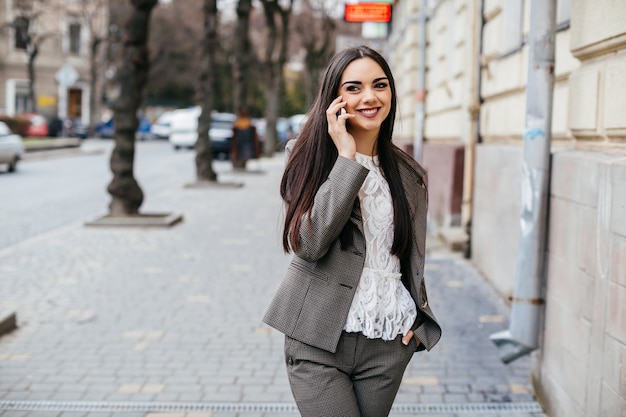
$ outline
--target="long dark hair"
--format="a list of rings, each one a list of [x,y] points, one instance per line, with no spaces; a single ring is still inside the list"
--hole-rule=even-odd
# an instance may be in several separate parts
[[[315,102],[308,113],[308,117],[294,146],[283,175],[280,187],[281,196],[286,204],[286,213],[283,234],[283,247],[286,252],[299,250],[299,231],[305,216],[312,208],[315,196],[321,185],[327,178],[338,156],[338,152],[328,132],[328,124],[325,111],[338,94],[341,77],[346,67],[356,59],[371,58],[382,68],[388,80],[392,95],[390,111],[386,119],[382,122],[376,145],[380,166],[389,185],[393,201],[394,213],[394,241],[390,252],[402,259],[408,255],[411,247],[412,228],[410,211],[399,173],[397,154],[403,152],[391,142],[397,105],[397,98],[394,79],[388,64],[378,52],[366,46],[358,46],[341,51],[332,58],[323,77]]]

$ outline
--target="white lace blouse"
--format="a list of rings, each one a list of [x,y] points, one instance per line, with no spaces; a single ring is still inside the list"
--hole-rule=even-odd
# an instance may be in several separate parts
[[[393,223],[393,207],[391,193],[378,162],[378,157],[356,153],[356,161],[370,170],[359,192],[360,205],[366,244],[365,265],[350,308],[344,330],[348,332],[360,332],[369,338],[380,338],[384,340],[393,340],[399,334],[406,335],[417,316],[416,306],[408,291],[401,282],[400,259],[390,253],[394,238]]]

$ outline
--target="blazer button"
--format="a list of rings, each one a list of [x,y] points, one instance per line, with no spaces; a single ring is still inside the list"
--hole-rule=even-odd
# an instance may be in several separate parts
[[[293,358],[290,356],[289,355],[287,362],[289,366],[290,364],[290,366],[293,365]]]
[[[428,306],[428,302],[426,299],[422,304],[421,306],[423,310],[424,309]]]

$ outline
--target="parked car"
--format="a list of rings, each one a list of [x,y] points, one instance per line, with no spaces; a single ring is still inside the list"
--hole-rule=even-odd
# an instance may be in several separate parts
[[[97,124],[95,128],[95,132],[99,138],[112,138],[115,130],[114,129],[114,124],[112,116],[111,118],[106,121]]]
[[[173,147],[176,150],[183,148],[193,148],[197,139],[197,128],[198,118],[201,111],[200,107],[195,106],[195,107],[174,110],[171,115],[170,122],[170,127],[169,142]]]
[[[136,139],[141,140],[147,140],[152,137],[151,130],[151,121],[144,115],[138,115],[139,124],[136,133]]]
[[[48,133],[49,137],[61,137],[64,133],[63,128],[64,130],[64,121],[58,117],[54,117],[48,120]]]
[[[18,161],[21,159],[24,152],[24,148],[21,136],[13,133],[9,128],[6,123],[0,121],[0,164],[7,164],[9,172],[14,172],[16,169]]]
[[[299,136],[301,129],[304,125],[308,118],[306,114],[297,114],[290,117],[289,118],[290,125],[293,131],[294,138],[297,138]]]
[[[96,125],[95,130],[96,135],[100,138],[113,138],[115,130],[114,119],[112,117],[107,120]],[[143,140],[147,139],[151,137],[151,125],[150,120],[145,116],[142,115],[138,116],[139,124],[135,135],[136,139]]]
[[[170,135],[171,127],[171,120],[173,112],[169,111],[165,112],[158,117],[156,121],[151,127],[151,132],[152,136],[156,139],[163,139],[168,140]]]
[[[277,151],[283,151],[288,140],[293,139],[293,131],[289,118],[279,117],[276,122],[277,142],[278,140],[277,147]]]
[[[211,148],[214,155],[221,159],[228,159],[230,154],[231,145],[233,134],[233,127],[236,119],[236,115],[231,113],[216,113],[211,114],[211,126],[209,132],[209,137],[211,141]]]
[[[197,138],[197,134],[198,118],[201,111],[200,107],[195,106],[190,108],[177,110],[173,111],[170,119],[171,131],[170,129],[169,141],[174,149],[189,148],[194,148]],[[216,158],[227,159],[230,153],[230,149],[233,132],[233,126],[236,119],[236,115],[231,113],[220,113],[216,112],[212,114],[209,136],[211,141],[211,149]]]
[[[74,137],[82,139],[86,139],[89,135],[89,129],[87,125],[82,122],[82,119],[78,118],[73,119],[67,119],[64,121],[63,134],[69,137]]]
[[[27,136],[38,137],[47,137],[49,133],[48,124],[47,120],[43,115],[36,113],[25,113],[20,116],[26,118],[30,122],[30,126],[28,127],[26,132]]]

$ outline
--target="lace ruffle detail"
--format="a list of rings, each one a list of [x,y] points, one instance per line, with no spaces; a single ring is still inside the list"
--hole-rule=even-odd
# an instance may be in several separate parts
[[[384,340],[393,340],[399,334],[406,334],[411,327],[417,314],[415,303],[401,282],[399,273],[388,273],[384,271],[378,271],[365,268],[362,275],[346,321],[345,330],[349,332],[361,332],[368,338],[380,338]]]
[[[380,338],[384,340],[392,340],[399,334],[407,334],[417,315],[415,303],[401,281],[400,266],[399,259],[390,253],[393,242],[393,205],[390,191],[379,166],[377,158],[356,153],[356,160],[370,171],[359,193],[366,244],[365,266],[352,303],[344,329],[349,332],[362,332],[367,338]]]

